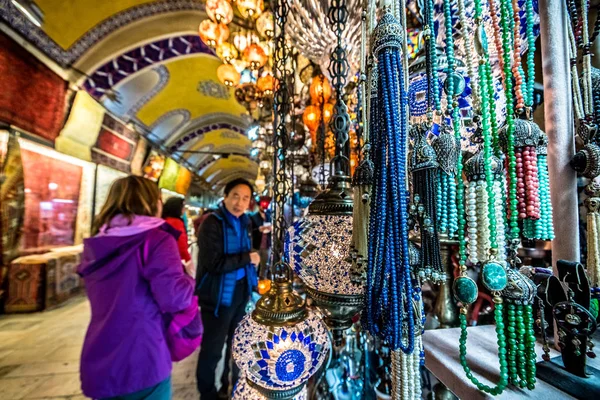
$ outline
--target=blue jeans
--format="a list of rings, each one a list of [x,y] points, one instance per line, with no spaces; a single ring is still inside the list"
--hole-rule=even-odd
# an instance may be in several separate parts
[[[137,392],[125,395],[102,399],[100,400],[172,400],[171,376],[165,380],[154,386]]]

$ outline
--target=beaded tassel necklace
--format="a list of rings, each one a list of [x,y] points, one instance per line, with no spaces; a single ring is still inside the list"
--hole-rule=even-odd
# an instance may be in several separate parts
[[[535,389],[536,362],[532,307],[536,287],[528,278],[513,269],[508,269],[508,285],[502,294],[507,304],[504,315],[506,326],[509,382],[522,388]],[[525,189],[530,190],[537,188],[537,155],[533,152],[542,132],[534,122],[514,119],[514,107],[511,79],[505,79],[506,96],[507,100],[505,139],[508,156],[507,167],[509,178],[510,242],[510,262],[514,267],[518,261],[516,254],[520,235],[518,221],[519,194]],[[510,43],[515,41],[510,38],[511,29],[510,16],[515,16],[511,0],[504,0],[504,10],[501,17],[503,35],[504,63],[505,77],[511,76]],[[518,169],[520,165],[532,171],[524,183],[525,188],[518,185]],[[528,43],[533,42],[532,17],[528,22]],[[529,146],[529,153],[523,148],[521,164],[514,149]],[[524,212],[530,215],[537,211],[534,204],[528,204]],[[533,90],[527,92],[528,97],[526,106],[531,107],[533,100]],[[533,73],[533,66],[528,66],[529,73]],[[534,80],[533,75],[528,78]],[[528,86],[533,89],[532,83]]]
[[[419,318],[422,313],[422,304],[419,288],[412,282],[408,235],[408,193],[406,189],[406,152],[408,137],[408,105],[402,56],[403,28],[396,17],[386,10],[373,33],[372,51],[377,60],[377,94],[371,91],[370,130],[371,150],[374,169],[372,196],[370,213],[366,303],[363,318],[368,331],[388,342],[392,350],[392,386],[394,399],[412,399],[420,397],[420,379],[419,366],[421,362],[422,348],[420,322]]]
[[[399,349],[408,354],[414,351],[415,315],[412,304],[413,290],[408,250],[408,194],[405,186],[406,178],[406,146],[408,131],[406,108],[407,98],[400,52],[402,47],[402,27],[391,13],[386,11],[375,30],[371,49],[377,58],[378,74],[378,95],[376,107],[379,112],[376,121],[370,121],[370,130],[374,167],[374,195],[371,203],[369,231],[368,286],[366,300],[366,326],[370,332],[389,342],[393,351]],[[402,330],[403,322],[407,322],[407,333]]]
[[[470,160],[469,169],[484,172],[487,197],[487,213],[489,244],[489,259],[483,263],[481,275],[484,286],[492,292],[495,305],[496,332],[498,337],[500,372],[500,380],[496,387],[490,387],[481,383],[472,374],[466,360],[467,322],[466,317],[468,305],[473,303],[477,298],[477,285],[467,275],[464,228],[465,224],[459,220],[459,231],[462,231],[459,255],[461,266],[461,276],[455,280],[454,290],[457,300],[462,303],[460,315],[461,334],[460,343],[460,360],[467,377],[481,390],[494,395],[502,393],[509,381],[522,387],[533,389],[535,382],[535,354],[534,350],[535,338],[532,329],[531,305],[536,288],[531,281],[513,269],[505,270],[505,264],[500,258],[498,247],[503,244],[494,233],[499,229],[499,224],[504,218],[503,212],[498,212],[497,198],[501,196],[501,185],[494,185],[494,172],[501,172],[501,165],[493,163],[493,126],[492,122],[493,94],[492,76],[487,49],[487,40],[481,17],[482,4],[475,2],[476,38],[480,57],[479,80],[481,87],[481,128],[483,139],[483,152]],[[503,29],[504,67],[504,76],[511,76],[510,49],[506,47],[510,25],[502,18]],[[512,115],[507,115],[507,142],[514,141],[511,130]],[[507,112],[511,113],[512,96],[507,93]],[[516,189],[510,195],[511,207],[516,205]],[[507,145],[509,153],[509,166],[516,166],[516,162],[510,156],[510,146]],[[504,85],[510,92],[512,83],[508,80]],[[463,190],[464,183],[459,179],[459,191]],[[505,2],[503,15],[506,15],[508,2]]]
[[[600,298],[600,209],[600,185],[596,182],[586,186],[586,193],[588,197],[585,201],[587,212],[587,250],[588,254],[587,259],[587,272],[589,277],[591,294],[594,299]]]
[[[523,232],[525,237],[533,239],[544,240],[554,240],[554,234],[552,214],[553,211],[550,196],[549,178],[547,160],[547,146],[548,140],[546,135],[542,131],[537,149],[537,166],[539,178],[540,215],[540,219],[536,220],[526,219],[523,223]]]
[[[418,275],[422,280],[426,279],[436,284],[444,282],[446,278],[440,255],[440,246],[437,228],[435,196],[438,168],[435,151],[427,142],[426,137],[428,132],[427,125],[416,125],[411,128],[413,143],[410,159],[410,164],[413,181],[413,203],[410,207],[411,211],[419,222],[421,241],[421,263]]]
[[[439,167],[437,176],[436,195],[436,211],[435,222],[437,226],[436,231],[450,239],[455,239],[458,228],[456,221],[457,212],[456,189],[455,181],[456,177],[456,154],[459,150],[459,145],[449,130],[443,129],[441,134],[433,140],[433,147],[436,153]],[[433,19],[434,9],[433,0],[426,0],[424,13],[426,22],[424,29],[426,55],[427,99],[427,116],[429,125],[433,126],[434,112],[441,115],[441,104],[438,80],[438,71],[436,37]]]

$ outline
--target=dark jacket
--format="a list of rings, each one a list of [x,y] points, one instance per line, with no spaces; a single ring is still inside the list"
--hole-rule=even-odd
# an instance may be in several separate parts
[[[206,311],[215,311],[216,315],[224,294],[228,292],[228,288],[223,287],[226,282],[225,277],[242,268],[253,269],[250,263],[250,250],[237,253],[228,252],[225,246],[227,231],[233,228],[225,215],[225,212],[222,207],[210,214],[200,226],[198,237],[198,266],[196,280],[196,292],[200,306]],[[246,217],[242,226],[246,231],[249,241],[251,224]],[[256,275],[254,270],[254,275],[246,278],[248,285],[252,287],[252,280]],[[253,288],[250,287],[248,293]]]

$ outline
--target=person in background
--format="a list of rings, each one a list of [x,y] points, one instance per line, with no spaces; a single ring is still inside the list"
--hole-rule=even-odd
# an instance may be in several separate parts
[[[82,349],[80,371],[83,393],[88,397],[96,399],[145,400],[169,400],[172,395],[171,384],[172,356],[166,327],[174,316],[194,305],[194,280],[184,272],[177,246],[177,232],[161,218],[162,206],[159,190],[155,183],[142,177],[128,176],[114,182],[105,203],[95,222],[94,236],[84,240],[84,251],[78,273],[83,278],[91,307],[91,319]]]
[[[184,212],[184,199],[179,197],[171,197],[164,204],[162,212],[162,218],[171,226],[181,233],[177,242],[180,255],[182,260],[187,264],[192,260],[188,250],[188,237],[183,218]]]
[[[196,293],[198,297],[204,326],[204,336],[197,367],[197,386],[202,400],[229,399],[230,384],[237,381],[239,371],[233,362],[232,382],[229,378],[232,340],[235,329],[245,314],[245,308],[249,300],[251,292],[257,285],[256,267],[260,262],[260,255],[251,249],[250,220],[246,214],[253,191],[252,185],[245,179],[235,179],[226,185],[224,191],[225,197],[219,208],[208,216],[200,226],[198,237],[199,255]],[[218,393],[215,384],[215,371],[226,342],[225,368],[221,377],[221,387]]]
[[[259,277],[263,278],[266,274],[270,248],[271,246],[271,232],[272,228],[270,223],[267,222],[268,218],[266,212],[270,202],[270,198],[266,196],[262,196],[257,204],[258,210],[250,216],[252,224],[252,234],[253,248],[258,249],[261,259],[259,271]]]

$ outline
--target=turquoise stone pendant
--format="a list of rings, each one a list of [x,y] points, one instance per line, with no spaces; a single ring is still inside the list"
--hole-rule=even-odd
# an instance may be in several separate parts
[[[495,261],[490,261],[485,263],[482,269],[482,282],[487,289],[493,292],[502,290],[506,287],[507,283],[507,274],[505,269],[499,262]]]
[[[453,290],[456,300],[466,305],[474,303],[477,299],[478,295],[478,289],[476,283],[470,278],[466,276],[461,276],[456,278],[453,284]]]

